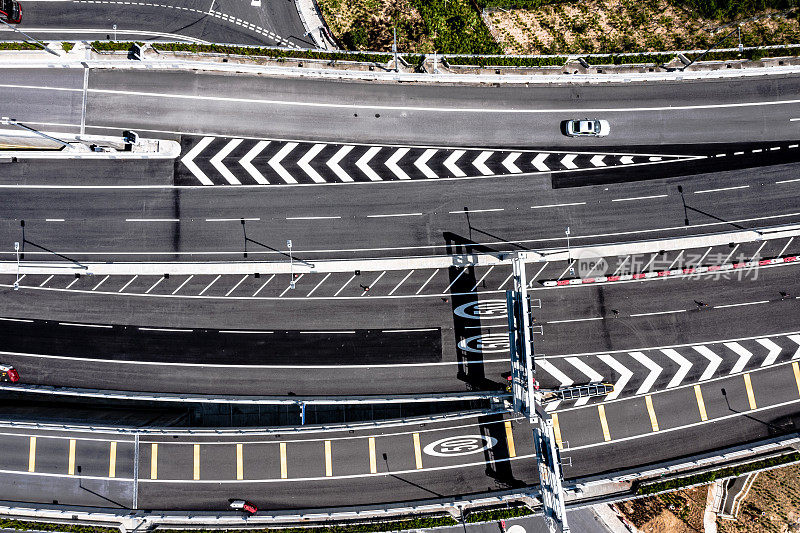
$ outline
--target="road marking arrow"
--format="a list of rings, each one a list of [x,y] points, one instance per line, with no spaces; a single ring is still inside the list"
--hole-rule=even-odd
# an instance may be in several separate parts
[[[723,344],[736,353],[739,357],[737,361],[731,370],[730,374],[738,373],[742,371],[746,365],[753,354],[748,350],[743,347],[739,344],[735,342],[727,342]]]
[[[540,172],[549,172],[550,168],[544,164],[544,162],[550,154],[546,153],[538,153],[532,161],[533,166]]]
[[[380,147],[370,147],[367,151],[356,163],[356,166],[372,181],[381,181],[380,177],[368,164],[381,149]]]
[[[516,159],[522,154],[514,151],[504,159],[502,163],[509,172],[514,173],[523,173],[515,164]]]
[[[182,162],[191,173],[204,185],[213,185],[213,181],[194,163],[194,159],[214,140],[214,137],[203,137],[181,160]]]
[[[596,167],[603,167],[607,166],[603,161],[605,155],[596,155],[591,158],[590,163]]]
[[[710,379],[715,373],[722,362],[722,358],[710,350],[707,346],[700,345],[698,346],[692,346],[696,351],[708,359],[709,363],[701,376],[700,375],[699,381],[704,381]]]
[[[635,159],[631,156],[621,156],[620,161],[623,165],[632,164],[634,160]]]
[[[588,377],[590,382],[599,382],[603,380],[602,376],[580,359],[576,357],[569,357],[565,360],[572,365]],[[579,398],[575,403],[575,406],[585,405],[589,401],[590,397]]]
[[[493,154],[489,151],[483,151],[473,160],[473,165],[481,174],[486,175],[491,175],[492,171],[485,165],[486,160]]]
[[[693,366],[691,362],[673,349],[662,349],[662,353],[663,353],[677,364],[679,365],[678,372],[673,377],[667,385],[667,388],[671,388],[680,384]]]
[[[238,179],[222,162],[244,139],[232,139],[214,157],[210,159],[210,162],[228,182],[229,184],[236,185],[240,185],[241,183]]]
[[[340,161],[355,147],[349,145],[345,145],[340,148],[327,163],[327,164],[342,182],[354,182],[353,178],[343,170],[339,165]]]
[[[316,183],[325,183],[324,179],[310,164],[311,160],[327,145],[322,143],[312,146],[298,161],[298,166]]]
[[[279,175],[287,184],[293,184],[297,183],[296,179],[279,163],[299,144],[297,143],[289,142],[273,156],[268,163]]]
[[[636,394],[642,394],[648,392],[652,387],[663,370],[664,369],[641,352],[629,352],[630,355],[649,370],[649,374],[637,391]]]
[[[573,380],[568,377],[551,363],[544,359],[536,361],[537,367],[542,369],[549,374],[559,381],[561,387],[569,386],[573,384]]]
[[[456,150],[445,160],[444,165],[454,176],[459,177],[465,177],[466,173],[461,170],[456,164],[456,163],[465,152],[464,150]]]
[[[427,161],[438,151],[435,149],[427,149],[413,164],[429,179],[438,179],[438,177],[427,165]]]
[[[252,160],[259,155],[268,144],[270,144],[270,141],[260,141],[238,162],[253,178],[258,184],[269,184],[268,180],[263,175],[252,163]]]
[[[614,391],[606,396],[605,400],[612,400],[618,397],[633,375],[633,372],[617,361],[610,355],[605,354],[601,354],[597,357],[606,364],[613,370],[621,375],[614,385]]]
[[[789,335],[788,338],[794,342],[798,344],[798,348],[794,355],[792,356],[792,360],[796,360],[796,359],[800,358],[800,335]]]
[[[395,152],[385,163],[386,167],[390,169],[397,177],[398,179],[405,180],[409,180],[410,178],[397,164],[405,154],[409,152],[410,148],[398,148]]]
[[[768,366],[774,364],[778,356],[781,352],[782,348],[775,343],[769,339],[756,339],[756,341],[768,350],[768,354],[761,365],[763,367]]]
[[[574,164],[574,160],[577,156],[577,154],[567,154],[562,158],[560,162],[564,166],[568,169],[578,169],[577,165]]]

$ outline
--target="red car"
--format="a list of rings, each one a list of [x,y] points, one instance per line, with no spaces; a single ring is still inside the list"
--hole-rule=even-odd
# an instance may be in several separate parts
[[[247,513],[251,515],[257,513],[258,509],[256,505],[248,501],[239,499],[235,499],[233,500],[229,500],[230,506],[233,509],[240,510]]]
[[[13,383],[19,381],[19,375],[18,371],[11,366],[5,365],[0,365],[0,382],[11,382]]]
[[[22,7],[19,2],[12,0],[0,0],[0,20],[10,24],[19,24],[22,20]]]

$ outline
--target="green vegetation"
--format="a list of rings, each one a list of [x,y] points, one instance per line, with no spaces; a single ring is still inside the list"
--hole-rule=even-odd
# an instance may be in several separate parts
[[[69,524],[53,523],[30,521],[4,519],[0,518],[0,528],[23,530],[34,530],[73,533],[119,533],[119,529],[109,527],[78,525],[80,524]]]
[[[638,487],[637,494],[643,495],[659,493],[664,491],[673,490],[694,485],[701,484],[710,483],[717,479],[738,476],[742,474],[771,467],[783,465],[800,461],[800,453],[794,452],[789,454],[757,461],[734,467],[728,467],[700,474],[691,475],[686,477],[648,483],[644,483]]]
[[[71,42],[62,42],[62,49],[67,53],[68,53],[73,49],[75,45]]]
[[[279,59],[314,59],[328,61],[350,61],[377,63],[384,64],[392,59],[391,54],[350,53],[340,52],[328,52],[320,51],[248,47],[217,45],[206,45],[179,43],[153,43],[152,48],[161,51],[183,51],[197,53],[211,53],[266,57]]]
[[[697,13],[703,17],[721,20],[739,20],[767,10],[785,10],[800,5],[797,0],[671,0],[675,5]]]
[[[369,522],[354,524],[337,525],[314,527],[315,526],[288,528],[265,528],[261,529],[277,533],[363,533],[397,531],[413,529],[421,529],[452,526],[457,525],[456,521],[449,516],[427,517],[405,520],[381,522]],[[180,530],[158,529],[158,533],[186,533],[190,531],[194,533],[218,533],[220,530]],[[251,533],[259,529],[247,529],[245,530],[225,530],[225,533]]]
[[[441,53],[464,54],[500,54],[502,50],[492,36],[479,14],[467,0],[412,0],[413,5],[419,12],[424,22],[426,34],[432,37],[434,44],[435,50]]]
[[[24,42],[0,42],[0,50],[42,50],[41,46],[28,43]]]
[[[495,521],[531,515],[535,512],[528,507],[523,505],[516,505],[510,507],[469,513],[466,518],[465,522],[469,523],[473,523]]]
[[[93,41],[90,46],[95,50],[99,52],[108,51],[129,51],[134,43],[133,42],[117,41]],[[141,47],[145,44],[141,42],[137,42]]]

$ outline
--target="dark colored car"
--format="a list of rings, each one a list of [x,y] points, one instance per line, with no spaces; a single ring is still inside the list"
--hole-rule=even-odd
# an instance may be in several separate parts
[[[17,370],[11,366],[5,365],[0,364],[0,382],[10,382],[14,383],[19,381],[19,374]]]
[[[22,20],[22,7],[20,3],[14,0],[0,0],[0,19],[9,24],[19,24]]]

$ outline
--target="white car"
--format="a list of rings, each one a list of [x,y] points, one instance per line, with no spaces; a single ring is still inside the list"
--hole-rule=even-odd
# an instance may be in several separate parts
[[[610,133],[610,126],[608,121],[595,119],[578,119],[566,121],[565,127],[565,134],[572,137],[577,136],[595,136],[599,137],[606,136]]]

